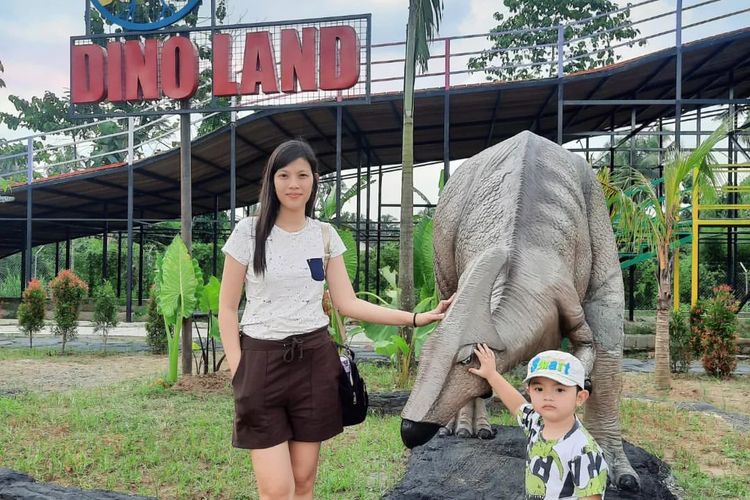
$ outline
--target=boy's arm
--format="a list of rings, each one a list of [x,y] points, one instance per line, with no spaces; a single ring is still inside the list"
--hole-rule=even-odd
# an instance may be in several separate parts
[[[527,402],[523,397],[496,369],[496,364],[494,352],[484,344],[479,344],[474,352],[480,363],[480,368],[469,368],[469,372],[484,378],[488,381],[496,396],[500,398],[511,414],[515,416],[519,408]]]

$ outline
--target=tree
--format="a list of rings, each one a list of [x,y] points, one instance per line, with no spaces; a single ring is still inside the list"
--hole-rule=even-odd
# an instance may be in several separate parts
[[[657,256],[657,275],[658,289],[655,344],[655,375],[657,389],[669,390],[671,379],[669,353],[669,317],[672,304],[672,261],[678,257],[679,248],[673,245],[678,239],[677,230],[684,208],[685,185],[689,181],[697,182],[696,192],[708,197],[715,192],[713,173],[706,159],[715,145],[726,135],[726,125],[722,125],[689,154],[674,149],[664,167],[663,200],[658,196],[653,183],[640,172],[632,168],[622,168],[612,177],[608,168],[599,169],[599,176],[614,224],[621,235],[626,235],[635,249],[645,246]]]
[[[498,11],[494,13],[494,19],[500,22],[488,37],[493,43],[493,48],[484,51],[479,57],[471,58],[468,65],[472,69],[485,70],[488,80],[512,80],[553,77],[557,76],[557,51],[558,33],[557,26],[564,25],[564,39],[577,41],[565,47],[564,72],[570,73],[613,63],[621,57],[615,55],[612,43],[635,39],[641,33],[637,29],[630,27],[630,8],[619,10],[616,4],[608,0],[584,0],[573,2],[562,2],[558,0],[503,0],[503,5],[511,11],[508,17]],[[489,65],[496,57],[499,61],[493,66]],[[583,23],[576,22],[589,18],[593,19]],[[645,41],[641,40],[637,44],[644,45]]]
[[[414,277],[413,262],[414,258],[413,225],[413,164],[414,88],[416,67],[418,63],[421,71],[428,71],[429,49],[428,42],[437,34],[442,14],[443,4],[441,0],[410,0],[407,30],[404,79],[402,150],[402,168],[399,273],[399,286],[401,290],[401,309],[409,311],[413,310],[415,304]],[[408,327],[403,329],[403,336],[408,345],[412,344],[412,329]]]
[[[22,301],[18,309],[18,322],[20,330],[29,336],[29,347],[33,348],[33,335],[43,329],[44,325],[44,316],[45,310],[46,294],[40,281],[36,279],[32,279],[23,293],[22,297]]]
[[[3,79],[0,78],[0,88],[2,88],[6,87],[6,85]],[[4,68],[1,61],[0,62],[0,73],[2,73],[4,72]]]
[[[106,354],[107,348],[108,333],[111,329],[117,326],[118,322],[117,316],[118,310],[118,305],[114,290],[110,282],[106,279],[103,284],[96,289],[95,294],[95,306],[93,318],[95,327],[94,332],[101,332],[104,339],[104,351]]]

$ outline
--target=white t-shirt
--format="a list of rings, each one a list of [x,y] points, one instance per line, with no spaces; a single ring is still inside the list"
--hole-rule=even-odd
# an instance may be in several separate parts
[[[523,429],[528,440],[525,478],[527,499],[538,500],[571,500],[582,497],[600,495],[604,498],[607,482],[608,467],[600,447],[577,418],[571,430],[558,440],[546,440],[542,434],[544,426],[543,418],[527,403],[520,407],[517,414],[518,423]]]
[[[238,223],[221,251],[247,266],[245,278],[246,306],[240,323],[241,333],[255,338],[276,340],[316,330],[327,325],[329,321],[322,308],[324,277],[323,269],[324,247],[322,228],[325,223],[307,217],[303,230],[290,233],[274,225],[266,241],[266,271],[264,275],[256,275],[253,270],[254,240],[256,217],[248,217]],[[334,227],[330,226],[330,258],[342,255],[347,249]]]

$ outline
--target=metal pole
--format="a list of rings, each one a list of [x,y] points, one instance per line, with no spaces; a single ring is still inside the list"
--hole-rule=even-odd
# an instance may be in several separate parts
[[[144,225],[141,221],[139,228],[139,270],[138,275],[139,279],[137,297],[138,295],[138,305],[141,306],[143,305],[143,299],[144,259]],[[141,218],[143,217],[143,213],[141,211]]]
[[[21,288],[21,294],[25,290],[26,282],[25,278],[27,273],[26,267],[27,269],[27,261],[26,257],[28,253],[24,247],[21,251],[21,268],[19,276],[20,280]]]
[[[191,144],[190,113],[182,113],[180,117],[181,149],[180,153],[181,177],[181,236],[190,254],[192,251],[192,203],[191,180]],[[181,343],[182,351],[182,374],[192,374],[192,318],[183,319]],[[181,103],[181,107],[186,110],[189,106],[189,101],[185,100]]]
[[[32,185],[33,181],[33,137],[27,138],[27,189],[26,212],[26,233],[25,252],[23,256],[24,270],[22,277],[23,282],[22,291],[25,289],[25,285],[31,280],[31,263],[32,239],[33,193]]]
[[[117,297],[120,298],[121,296],[121,291],[122,261],[122,232],[118,230],[118,238],[117,261],[117,279],[116,279]]]
[[[102,243],[102,277],[104,281],[108,280],[108,245],[109,225],[109,221],[105,221],[104,228]],[[106,204],[104,208],[105,217],[108,217],[108,209]]]
[[[381,241],[382,233],[381,229],[382,207],[382,192],[383,180],[382,163],[379,166],[378,193],[377,227],[376,250],[376,296],[381,294],[380,286],[381,250]]]
[[[230,114],[231,118],[230,131],[230,229],[233,230],[235,225],[236,191],[236,132],[237,112],[233,110]],[[236,106],[236,99],[233,95],[231,103],[233,108]]]
[[[133,166],[134,158],[134,135],[135,121],[134,117],[128,117],[128,174],[127,197],[127,257],[126,280],[126,322],[130,323],[132,320],[132,301],[133,269],[133,216],[134,202],[133,198],[134,194],[133,188],[134,178]]]
[[[368,147],[367,154],[367,175],[366,208],[365,246],[365,291],[369,291],[370,261],[370,236],[371,214],[371,155]]]
[[[360,254],[359,250],[360,246],[360,240],[361,234],[360,230],[361,216],[360,217],[361,209],[361,168],[362,156],[361,149],[358,144],[356,183],[357,181],[356,203],[357,205],[355,221],[355,249],[357,258],[356,273],[353,285],[356,292],[360,292]]]
[[[564,90],[562,80],[563,74],[564,42],[564,25],[558,25],[557,50],[557,67],[558,87],[557,98],[558,96],[557,117],[557,141],[560,146],[563,142],[563,123],[564,101]]]
[[[451,48],[450,39],[445,39],[445,73],[444,96],[443,141],[443,179],[446,183],[450,175],[450,88],[450,66]]]
[[[336,225],[340,225],[341,201],[341,166],[342,144],[342,108],[339,104],[336,109],[337,110],[336,117],[336,206],[335,221]]]
[[[213,276],[217,276],[218,256],[218,235],[219,213],[219,196],[215,194],[215,206],[212,235],[213,241],[212,266],[212,272]]]
[[[55,275],[56,277],[59,272],[60,257],[59,252],[60,250],[59,245],[60,247],[59,242],[55,242]]]
[[[634,289],[635,285],[635,265],[631,265],[629,269],[629,309],[628,313],[629,321],[634,321],[635,295]]]
[[[90,0],[84,0],[85,4],[85,26],[86,26],[85,30],[87,36],[91,36],[91,27],[90,4]]]
[[[675,77],[676,81],[675,90],[675,144],[679,150],[681,143],[681,110],[682,88],[682,10],[683,0],[677,0],[676,9],[676,30],[675,34],[676,40],[676,70]]]

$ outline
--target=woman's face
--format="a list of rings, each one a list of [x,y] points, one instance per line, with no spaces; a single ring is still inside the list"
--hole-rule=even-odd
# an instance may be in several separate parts
[[[274,181],[275,191],[282,207],[286,209],[295,211],[300,210],[304,212],[306,204],[311,196],[313,185],[313,176],[312,169],[308,161],[302,158],[298,158],[275,172],[274,177]]]

